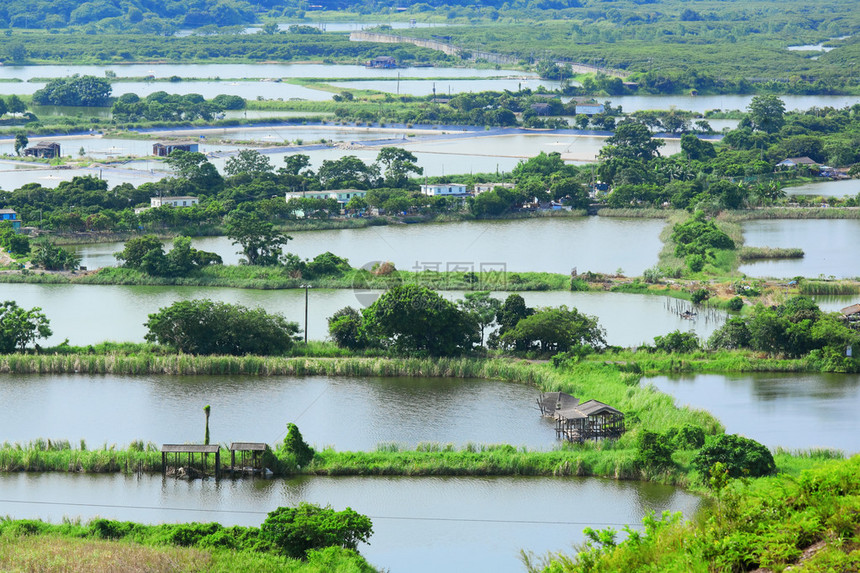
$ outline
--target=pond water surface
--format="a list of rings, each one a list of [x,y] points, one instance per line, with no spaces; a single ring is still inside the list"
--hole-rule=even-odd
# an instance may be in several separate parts
[[[665,224],[664,220],[591,217],[561,217],[520,220],[393,225],[352,229],[291,232],[292,240],[287,243],[286,250],[303,258],[311,258],[327,251],[348,259],[354,268],[378,261],[391,261],[399,270],[451,269],[468,267],[476,272],[483,268],[503,269],[508,272],[539,271],[569,274],[571,270],[612,273],[620,268],[629,276],[638,276],[657,261],[657,255],[662,245],[658,236]],[[89,269],[115,265],[114,253],[122,250],[122,243],[78,245],[74,250],[83,257],[82,264]],[[238,264],[240,257],[230,239],[222,236],[193,239],[196,248],[218,253],[226,264]]]
[[[109,341],[142,342],[148,330],[143,326],[149,315],[177,301],[205,298],[281,313],[304,329],[304,291],[300,289],[276,290],[233,289],[229,288],[2,284],[4,298],[12,299],[25,308],[40,307],[50,320],[53,335],[40,344],[47,346],[61,344],[66,338],[74,345],[86,345]],[[535,307],[559,306],[563,304],[599,318],[600,325],[606,329],[607,344],[626,347],[653,342],[653,337],[677,330],[694,332],[703,340],[724,323],[725,313],[704,313],[695,320],[680,319],[677,308],[686,308],[686,304],[656,296],[615,293],[550,291],[520,293],[528,306]],[[309,318],[307,327],[309,340],[325,340],[328,336],[327,318],[343,307],[350,306],[360,309],[369,304],[383,291],[310,289],[308,298]],[[464,298],[463,291],[439,291],[442,296],[451,301]],[[502,301],[510,293],[498,292],[492,295]]]
[[[848,278],[860,276],[860,255],[857,250],[860,243],[860,220],[815,219],[811,220],[763,220],[747,221],[742,224],[746,245],[803,249],[805,256],[801,259],[762,261],[740,266],[739,271],[752,276],[785,278],[799,276],[814,278],[822,275],[826,277]]]
[[[374,451],[379,444],[396,443],[411,449],[421,442],[450,443],[462,448],[466,443],[485,444],[503,443],[545,451],[558,446],[552,421],[541,416],[536,404],[540,391],[529,385],[507,382],[444,378],[398,378],[222,376],[4,375],[0,375],[0,399],[6,412],[0,422],[1,441],[24,442],[39,438],[68,439],[75,445],[83,438],[92,448],[107,443],[123,447],[136,439],[160,443],[193,443],[202,440],[202,407],[212,405],[211,429],[212,443],[228,444],[233,441],[258,441],[274,444],[283,440],[288,422],[298,423],[307,442],[319,448],[330,446],[338,450]]]
[[[582,543],[584,527],[621,529],[626,523],[639,530],[642,518],[650,511],[680,511],[690,519],[700,506],[700,498],[677,488],[638,482],[626,482],[592,478],[346,478],[302,477],[285,480],[187,481],[152,476],[41,474],[0,474],[0,514],[24,518],[43,518],[59,523],[65,515],[89,519],[97,516],[145,523],[218,521],[226,525],[259,526],[268,513],[280,506],[292,506],[304,501],[341,509],[349,507],[372,518],[374,532],[369,545],[361,544],[358,549],[374,566],[396,573],[436,573],[442,571],[492,571],[502,573],[520,573],[525,569],[519,557],[521,549],[543,555],[550,551],[572,553],[574,543]]]
[[[643,384],[653,384],[661,391],[675,396],[678,404],[705,409],[715,415],[725,426],[728,433],[738,433],[758,441],[772,448],[779,446],[789,449],[828,448],[840,449],[849,454],[860,453],[860,435],[857,431],[857,413],[860,408],[860,374],[804,374],[755,373],[734,375],[704,374],[689,376],[667,377],[661,376],[643,380]]]

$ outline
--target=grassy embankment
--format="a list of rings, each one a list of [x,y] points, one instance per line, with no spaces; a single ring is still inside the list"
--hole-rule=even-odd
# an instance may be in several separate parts
[[[707,412],[676,406],[673,399],[650,386],[640,386],[640,373],[710,371],[814,371],[814,365],[804,360],[767,360],[747,352],[698,353],[687,355],[670,355],[620,353],[560,367],[508,359],[441,359],[366,357],[317,358],[301,357],[205,357],[155,353],[149,345],[127,345],[111,354],[97,354],[105,349],[94,349],[94,354],[9,355],[0,357],[0,371],[12,373],[47,373],[221,375],[283,376],[288,375],[407,376],[480,378],[530,384],[543,391],[563,390],[584,400],[597,399],[624,411],[629,431],[619,440],[564,446],[549,452],[532,452],[505,445],[467,445],[459,450],[449,444],[424,443],[411,450],[392,444],[381,444],[373,452],[339,452],[329,449],[318,452],[311,464],[299,469],[288,453],[277,452],[281,472],[332,475],[597,475],[623,479],[642,479],[681,484],[695,483],[698,478],[690,463],[695,451],[675,451],[675,468],[654,473],[641,468],[636,461],[636,438],[642,430],[663,432],[687,424],[702,427],[709,435],[723,432],[721,424]],[[124,449],[106,445],[97,449],[73,448],[67,441],[38,441],[27,444],[4,444],[0,452],[0,471],[60,471],[125,472],[160,470],[160,456],[154,444],[135,443]],[[316,342],[310,350],[324,356],[331,346]],[[789,455],[777,459],[790,468],[799,462]]]
[[[336,547],[310,552],[306,561],[251,549],[237,549],[232,546],[253,536],[258,528],[222,527],[217,524],[175,524],[153,525],[97,519],[85,524],[74,522],[52,524],[36,520],[16,520],[0,518],[0,571],[62,571],[68,573],[88,573],[92,571],[111,571],[160,573],[183,572],[231,573],[237,571],[306,573],[369,573],[375,570],[356,552]]]
[[[708,573],[715,571],[777,571],[790,570],[800,573],[846,571],[857,571],[860,567],[860,455],[847,460],[819,460],[813,469],[802,472],[799,477],[787,475],[751,480],[733,480],[715,494],[716,504],[704,510],[696,522],[682,522],[679,514],[672,516],[664,514],[663,519],[645,518],[645,532],[631,535],[617,545],[610,531],[596,533],[582,548],[577,559],[563,555],[553,555],[544,560],[530,559],[528,570],[532,573],[585,573],[657,571]]]

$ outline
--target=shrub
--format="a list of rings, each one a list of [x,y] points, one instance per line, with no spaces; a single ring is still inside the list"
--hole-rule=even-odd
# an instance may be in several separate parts
[[[709,470],[716,462],[725,464],[730,477],[736,478],[745,476],[758,477],[774,474],[777,469],[772,455],[768,448],[758,442],[738,435],[728,434],[723,434],[708,442],[706,446],[700,450],[692,462],[692,466],[700,472],[702,476],[707,476]]]
[[[740,296],[735,296],[727,302],[727,308],[732,311],[736,312],[741,310],[744,305],[743,300]]]
[[[684,426],[672,428],[667,432],[667,437],[677,449],[686,450],[699,449],[705,444],[705,433],[703,428],[690,424],[685,424]]]
[[[305,466],[311,462],[315,454],[314,449],[309,446],[304,440],[297,426],[293,423],[288,423],[288,431],[283,443],[282,451],[293,454],[297,463],[301,466]]]
[[[691,254],[686,256],[685,261],[689,269],[693,272],[700,272],[704,267],[705,263],[705,259],[702,255],[698,254]]]
[[[323,507],[303,502],[296,508],[281,507],[270,513],[261,526],[260,537],[264,540],[270,542],[286,555],[293,558],[305,558],[310,551],[333,546],[355,549],[359,541],[366,542],[372,533],[372,524],[369,518],[356,512],[350,508],[337,512],[330,507]]]
[[[669,353],[676,352],[692,352],[700,348],[699,341],[697,335],[692,332],[683,332],[676,330],[664,336],[657,336],[654,338],[655,348]]]
[[[150,315],[145,325],[149,330],[145,338],[149,341],[174,347],[180,351],[193,354],[219,354],[238,355],[251,354],[268,355],[285,353],[292,345],[294,336],[299,330],[297,324],[286,320],[281,314],[270,314],[262,309],[249,309],[243,306],[203,299],[188,301],[178,301]]]
[[[699,304],[704,301],[710,298],[710,292],[706,289],[697,289],[691,293],[691,301],[695,304]]]
[[[670,439],[665,435],[645,430],[639,436],[637,442],[637,447],[636,462],[639,467],[651,469],[663,469],[672,467],[674,463],[672,459],[673,448]]]

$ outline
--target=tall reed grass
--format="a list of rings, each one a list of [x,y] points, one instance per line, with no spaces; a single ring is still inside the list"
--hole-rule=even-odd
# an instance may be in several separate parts
[[[853,295],[860,293],[860,286],[856,283],[841,281],[801,281],[799,287],[800,293],[804,295]]]

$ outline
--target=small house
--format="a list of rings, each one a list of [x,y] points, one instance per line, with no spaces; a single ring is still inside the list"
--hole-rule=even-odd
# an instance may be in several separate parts
[[[578,115],[583,114],[589,116],[591,116],[605,113],[605,108],[604,104],[594,103],[577,103],[575,107],[575,114]]]
[[[474,185],[474,189],[473,191],[475,195],[478,195],[485,192],[490,191],[498,187],[507,189],[511,189],[515,188],[515,184],[511,183],[480,183]]]
[[[546,116],[551,115],[551,107],[549,103],[541,102],[539,103],[533,103],[529,106],[536,114],[542,116]]]
[[[804,157],[788,158],[782,161],[775,166],[777,167],[796,168],[802,166],[814,167],[818,166],[818,163],[808,157]]]
[[[158,142],[153,145],[153,155],[160,157],[167,157],[174,151],[198,152],[199,146],[197,142],[191,141],[181,141],[179,142],[166,142],[168,143]]]
[[[29,147],[24,150],[24,155],[34,157],[45,159],[52,159],[60,156],[60,144],[53,142],[43,141],[32,147]]]
[[[425,184],[421,185],[421,194],[432,197],[439,196],[464,197],[468,195],[466,186],[465,184],[443,183],[441,184]]]
[[[397,66],[395,58],[390,56],[380,56],[375,58],[374,58],[367,62],[366,67],[371,68],[385,69],[389,69],[396,68]]]
[[[11,209],[0,209],[0,223],[5,222],[10,222],[14,230],[20,229],[21,225],[21,221],[18,217],[17,212]]]
[[[854,304],[844,308],[840,311],[843,317],[847,320],[851,322],[860,321],[860,303]]]
[[[579,399],[563,392],[550,392],[541,394],[537,404],[543,416],[555,419],[557,437],[577,442],[582,442],[589,439],[612,438],[618,438],[625,432],[624,414],[616,409],[596,400],[591,400],[580,403]]]
[[[152,197],[150,200],[150,208],[156,208],[164,206],[181,207],[189,207],[196,206],[199,202],[199,198],[190,196],[179,196],[175,197]]]

